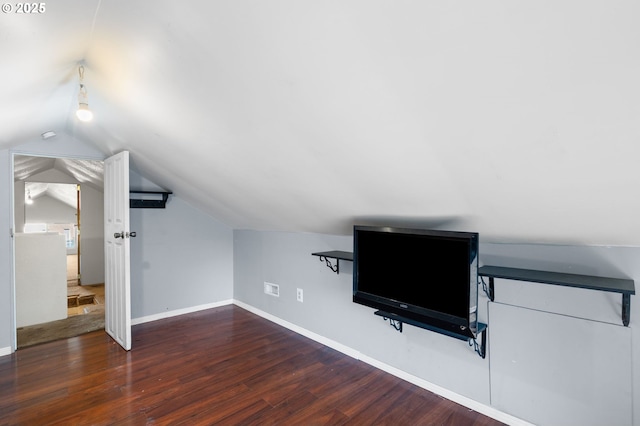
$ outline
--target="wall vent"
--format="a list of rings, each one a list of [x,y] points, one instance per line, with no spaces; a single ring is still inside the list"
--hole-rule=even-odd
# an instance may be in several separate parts
[[[279,285],[271,283],[265,282],[264,283],[264,293],[275,297],[279,297]]]

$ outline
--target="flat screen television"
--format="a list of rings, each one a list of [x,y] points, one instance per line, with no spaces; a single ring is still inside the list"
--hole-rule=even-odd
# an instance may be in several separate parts
[[[377,314],[402,321],[403,317],[415,325],[456,336],[477,337],[477,305],[478,233],[365,226],[355,225],[354,233],[353,302],[381,310]]]

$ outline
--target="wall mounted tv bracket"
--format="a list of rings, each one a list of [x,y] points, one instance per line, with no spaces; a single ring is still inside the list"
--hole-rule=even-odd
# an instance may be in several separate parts
[[[624,326],[628,326],[630,321],[630,296],[635,294],[634,280],[583,275],[560,273],[544,271],[511,268],[491,266],[483,266],[478,269],[479,276],[489,278],[489,284],[488,295],[491,301],[494,301],[495,294],[494,283],[494,278],[498,278],[521,281],[595,290],[618,293],[622,293],[622,322]]]
[[[469,344],[481,358],[485,359],[486,355],[486,341],[487,324],[481,323],[476,324],[478,325],[477,336],[480,336],[480,342],[478,342],[477,338],[471,338],[464,334],[460,334],[447,330],[442,329],[417,321],[391,313],[379,310],[374,312],[375,315],[380,316],[385,320],[388,320],[391,326],[401,333],[403,330],[403,322],[414,326],[432,331],[461,340],[467,341]]]
[[[339,274],[339,260],[349,261],[353,261],[353,253],[344,251],[327,251],[325,252],[321,252],[311,253],[315,256],[319,256],[319,261],[324,261],[327,267],[337,274]],[[335,267],[329,259],[335,259]]]

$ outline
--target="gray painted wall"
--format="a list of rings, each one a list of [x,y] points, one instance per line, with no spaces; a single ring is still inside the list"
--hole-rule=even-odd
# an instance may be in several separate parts
[[[104,229],[104,193],[87,185],[81,185],[81,281],[84,285],[91,284],[99,284],[105,282]]]
[[[196,209],[172,194],[165,209],[130,209],[130,228],[138,234],[131,242],[131,283],[132,319],[228,300],[233,297],[233,233],[232,229]],[[133,171],[130,172],[130,186],[135,189],[158,190],[154,185]]]
[[[489,324],[488,359],[482,360],[463,342],[407,325],[402,333],[395,332],[383,319],[373,315],[374,310],[351,302],[352,263],[341,262],[339,276],[329,270],[312,252],[330,250],[352,250],[352,238],[326,235],[238,230],[234,234],[234,267],[235,275],[234,298],[303,328],[356,350],[365,355],[486,405],[492,405],[491,373],[498,359],[506,360],[510,355],[491,358],[492,327],[488,317],[489,300],[482,293],[479,299],[479,319]],[[560,313],[554,317],[563,319],[576,317],[586,331],[592,322],[603,322],[620,332],[618,346],[624,351],[623,358],[633,360],[632,368],[615,370],[615,374],[633,378],[628,387],[637,395],[640,391],[640,359],[631,355],[639,351],[640,333],[635,325],[640,322],[640,305],[632,295],[631,327],[625,329],[621,324],[621,296],[601,292],[499,280],[496,284],[496,304],[514,305],[520,311],[527,309]],[[479,260],[486,264],[626,278],[640,282],[640,247],[593,247],[481,243]],[[537,336],[523,336],[524,343],[534,345],[546,341],[557,342],[562,335],[544,334]],[[586,339],[578,352],[590,359],[602,359],[595,356],[598,343]],[[563,388],[562,382],[572,378],[559,375],[556,381],[538,390],[543,393],[551,393]],[[264,281],[280,285],[280,298],[263,294]],[[560,360],[563,354],[575,353],[576,347],[572,344],[565,347],[554,346]],[[522,412],[501,403],[499,410],[522,417]],[[626,398],[624,387],[614,390],[605,385],[602,390]],[[503,335],[518,333],[507,324],[505,333],[493,337],[504,343]],[[304,303],[296,302],[296,288],[304,289]],[[565,419],[566,413],[552,413],[545,419]],[[621,414],[621,419],[631,419],[631,404],[627,403],[627,412]],[[634,413],[640,413],[640,402],[634,401]],[[600,369],[599,360],[588,364],[594,369]],[[521,343],[514,342],[511,351],[521,347]],[[640,415],[636,415],[634,425],[640,425]],[[549,315],[553,329],[554,315]],[[535,395],[521,395],[535,400]],[[524,376],[523,381],[536,379]]]
[[[465,342],[413,327],[407,326],[403,333],[399,333],[381,318],[373,315],[374,309],[352,303],[352,262],[340,262],[341,274],[335,274],[317,257],[310,255],[314,251],[338,250],[352,251],[352,237],[273,232],[236,231],[234,243],[235,255],[235,277],[234,298],[301,327],[354,349],[365,355],[460,394],[488,405],[490,399],[488,384],[489,379],[488,362],[477,356]],[[281,297],[276,298],[263,293],[263,281],[279,284]],[[486,298],[480,297],[479,317],[486,320]],[[296,287],[302,288],[304,292],[304,304],[296,301]]]
[[[492,406],[538,425],[570,425],[591,426],[614,425],[619,426],[632,424],[632,379],[629,373],[632,369],[631,329],[623,326],[564,315],[560,315],[501,303],[490,303],[490,310],[492,351],[490,361]]]

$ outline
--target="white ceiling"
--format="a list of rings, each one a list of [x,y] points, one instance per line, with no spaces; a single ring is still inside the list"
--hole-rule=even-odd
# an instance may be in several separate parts
[[[41,179],[40,173],[53,169],[61,172],[71,177],[78,183],[87,185],[99,191],[103,191],[104,181],[103,177],[104,169],[103,162],[95,160],[82,160],[66,158],[57,158],[33,156],[17,155],[14,158],[14,181],[37,181]]]
[[[137,169],[149,179],[233,227],[347,234],[353,222],[380,222],[478,231],[485,240],[506,240],[638,245],[640,241],[640,199],[637,195],[640,182],[640,46],[640,2],[578,1],[556,0],[529,2],[498,1],[372,0],[323,1],[293,0],[175,1],[61,0],[46,3],[46,12],[34,15],[3,13],[0,17],[0,123],[0,148],[12,148],[39,138],[48,129],[93,146],[108,155],[127,148]],[[89,103],[96,119],[88,124],[78,122],[73,113],[77,106],[78,64],[84,64]]]
[[[32,156],[16,155],[14,159],[14,181],[25,181],[25,197],[29,196],[34,200],[42,196],[49,196],[75,209],[77,205],[77,196],[75,184],[49,182],[45,176],[39,174],[52,170],[56,170],[65,174],[83,186],[87,185],[98,191],[103,191],[104,183],[103,179],[104,169],[102,161]],[[47,181],[41,182],[44,178]]]
[[[43,196],[48,196],[59,201],[72,208],[77,210],[77,190],[75,184],[54,183],[44,182],[25,182],[25,198],[29,198],[34,201]]]

